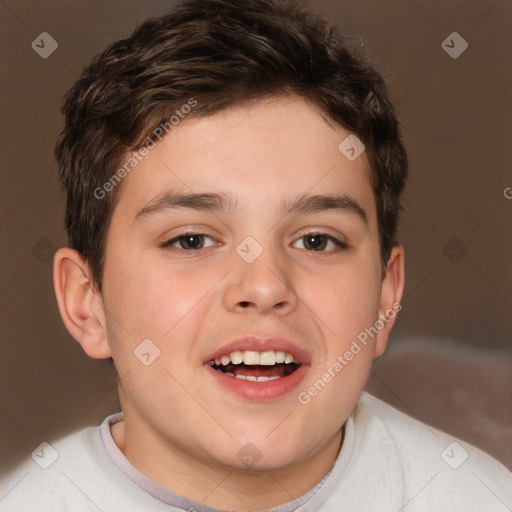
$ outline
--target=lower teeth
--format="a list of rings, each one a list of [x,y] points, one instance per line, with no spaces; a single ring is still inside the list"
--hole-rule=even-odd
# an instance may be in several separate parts
[[[243,375],[243,373],[235,373],[232,371],[227,371],[236,368],[236,365],[230,364],[221,366],[217,364],[213,360],[208,363],[213,369],[230,377],[253,382],[264,382],[276,380],[290,375],[301,366],[300,364],[288,365],[290,364],[285,365],[281,375],[266,376],[262,375],[257,377],[254,375]],[[243,372],[246,365],[243,365],[238,368]],[[259,369],[249,365],[248,369]],[[260,372],[265,369],[268,369],[268,366],[264,368],[259,368]]]
[[[243,380],[262,382],[274,380],[281,378],[278,376],[267,377],[263,376],[258,377],[252,376],[236,375],[230,372],[222,372],[226,375],[237,378],[238,379]]]

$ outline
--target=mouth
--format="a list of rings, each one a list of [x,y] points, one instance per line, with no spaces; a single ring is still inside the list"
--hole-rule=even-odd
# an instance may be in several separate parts
[[[311,356],[305,351],[299,348],[294,344],[281,338],[264,339],[249,336],[230,344],[210,355],[202,364],[215,385],[219,385],[233,394],[245,400],[261,402],[279,399],[291,393],[301,383],[310,367]]]
[[[210,367],[214,370],[232,378],[254,382],[266,382],[281,379],[289,376],[299,369],[301,365],[292,353],[283,351],[267,350],[262,352],[247,350],[243,351],[237,350],[208,361]]]

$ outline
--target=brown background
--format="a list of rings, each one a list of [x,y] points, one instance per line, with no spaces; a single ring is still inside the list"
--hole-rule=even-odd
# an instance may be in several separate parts
[[[504,190],[512,185],[511,155],[512,139],[512,2],[508,0],[446,0],[345,1],[323,0],[309,3],[310,7],[335,21],[386,78],[401,121],[411,169],[401,233],[406,250],[407,285],[402,310],[391,341],[391,352],[376,364],[369,388],[404,410],[479,445],[512,466],[512,455],[503,443],[511,434],[512,412],[511,350],[512,276],[511,252],[512,200],[505,199]],[[63,198],[57,184],[53,147],[61,125],[59,110],[62,97],[92,56],[119,37],[125,37],[147,16],[165,13],[175,2],[123,0],[44,1],[0,0],[1,71],[0,75],[2,183],[0,200],[3,266],[0,278],[1,323],[0,424],[1,471],[28,454],[42,442],[100,421],[118,408],[114,380],[107,362],[88,359],[62,325],[53,295],[51,258],[55,248],[67,242],[62,227]],[[30,47],[33,40],[45,30],[60,44],[57,50],[45,61]],[[458,59],[452,59],[440,45],[453,30],[461,34],[470,46]],[[463,416],[474,407],[474,399],[485,404],[474,426]],[[449,339],[475,349],[464,351]]]

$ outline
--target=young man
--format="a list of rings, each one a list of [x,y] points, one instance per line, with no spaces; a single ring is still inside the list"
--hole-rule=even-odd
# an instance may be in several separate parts
[[[67,197],[66,223],[71,247],[58,250],[54,267],[56,296],[64,323],[88,356],[112,359],[116,371],[122,412],[42,448],[43,466],[31,460],[14,472],[0,505],[5,511],[204,511],[221,510],[328,511],[506,511],[512,504],[511,473],[484,453],[402,414],[363,392],[373,359],[382,354],[398,311],[404,285],[404,251],[395,238],[407,165],[395,118],[380,76],[348,52],[336,32],[292,3],[258,0],[198,0],[186,2],[168,16],[144,23],[130,38],[116,43],[95,59],[69,93],[64,108],[66,122],[56,152]]]

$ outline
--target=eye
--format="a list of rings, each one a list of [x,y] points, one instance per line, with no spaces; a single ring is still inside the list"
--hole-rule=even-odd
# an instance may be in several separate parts
[[[310,233],[302,236],[295,243],[293,247],[297,247],[295,244],[302,242],[302,247],[298,247],[306,249],[309,251],[322,252],[334,252],[339,250],[343,250],[348,248],[347,244],[336,238],[330,235],[322,233]],[[324,250],[329,246],[335,250],[326,251]]]
[[[200,233],[188,232],[190,233],[183,234],[163,243],[162,246],[163,248],[167,248],[171,247],[188,251],[193,251],[201,249],[215,245],[215,243],[211,237],[205,234]],[[212,241],[209,245],[205,245],[205,240],[208,239]]]

